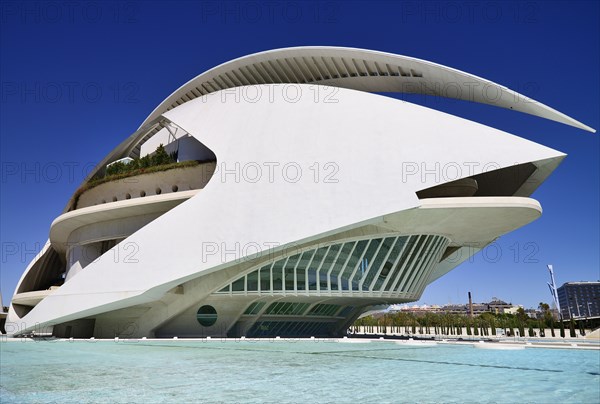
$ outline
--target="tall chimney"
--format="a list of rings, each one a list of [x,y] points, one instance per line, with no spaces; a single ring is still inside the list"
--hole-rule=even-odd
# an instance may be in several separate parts
[[[473,315],[473,309],[471,293],[472,292],[468,292],[469,304],[469,315],[472,319]]]

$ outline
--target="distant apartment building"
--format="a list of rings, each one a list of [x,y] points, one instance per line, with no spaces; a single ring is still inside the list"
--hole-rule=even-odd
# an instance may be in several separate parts
[[[600,317],[600,281],[584,281],[580,282],[567,282],[557,289],[559,301],[563,318],[567,319],[578,318],[585,318]]]

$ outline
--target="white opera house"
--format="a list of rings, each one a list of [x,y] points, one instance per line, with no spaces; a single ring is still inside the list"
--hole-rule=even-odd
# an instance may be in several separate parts
[[[46,246],[28,266],[17,285],[5,324],[8,334],[83,338],[146,337],[319,337],[344,335],[360,314],[388,305],[419,300],[424,288],[503,235],[536,220],[543,212],[539,202],[530,196],[560,164],[566,154],[491,127],[389,96],[385,93],[408,93],[455,98],[523,112],[593,132],[589,127],[545,105],[485,79],[424,60],[369,50],[332,47],[296,47],[262,52],[224,63],[195,77],[166,98],[133,133],[109,153],[71,197],[64,211],[52,222]]]

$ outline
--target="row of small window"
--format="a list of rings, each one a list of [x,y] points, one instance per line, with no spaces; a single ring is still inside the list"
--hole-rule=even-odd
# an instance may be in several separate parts
[[[155,190],[155,194],[159,196],[162,192],[162,189],[158,186]],[[171,189],[173,193],[178,191],[178,187],[177,185],[173,185]],[[125,199],[128,200],[132,198],[131,194],[130,193],[126,193],[125,195]],[[146,196],[146,192],[142,190],[139,194],[139,197],[144,197]],[[112,199],[113,203],[114,202],[118,201],[118,199],[115,195]],[[108,202],[106,200],[102,200],[103,204]]]
[[[311,304],[306,303],[278,302],[273,303],[265,310],[264,315],[303,315]],[[332,304],[323,304],[321,303],[314,306],[308,311],[307,315],[312,316],[334,316],[339,311],[341,306]],[[244,312],[245,315],[257,315],[261,311],[265,304],[265,302],[254,302],[248,306],[248,307]],[[340,315],[345,317],[354,307],[349,306],[344,309]]]
[[[600,288],[594,288],[588,287],[590,288],[584,288],[574,289],[568,290],[566,294],[570,296],[580,295],[583,294],[594,295],[598,295],[600,292]]]
[[[332,327],[336,323],[322,322],[300,321],[259,321],[254,324],[247,333],[247,336],[252,338],[263,337],[273,337],[277,336],[286,337],[306,337],[311,336],[320,337],[329,335]]]
[[[342,243],[303,252],[264,266],[236,280],[222,289],[217,293],[244,292],[302,291],[308,290],[323,291],[381,291],[410,290],[424,281],[425,269],[436,264],[448,241],[445,237],[432,235],[407,236],[380,238]]]

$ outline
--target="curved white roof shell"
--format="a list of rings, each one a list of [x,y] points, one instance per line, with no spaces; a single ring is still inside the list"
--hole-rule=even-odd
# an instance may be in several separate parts
[[[592,132],[594,129],[548,106],[491,81],[456,69],[420,59],[378,51],[340,47],[312,46],[277,49],[249,55],[224,63],[199,75],[182,86],[168,97],[145,119],[140,128],[166,112],[186,102],[213,92],[241,86],[280,83],[306,83],[345,88],[368,92],[394,92],[433,95],[492,105],[529,114],[551,120]]]

